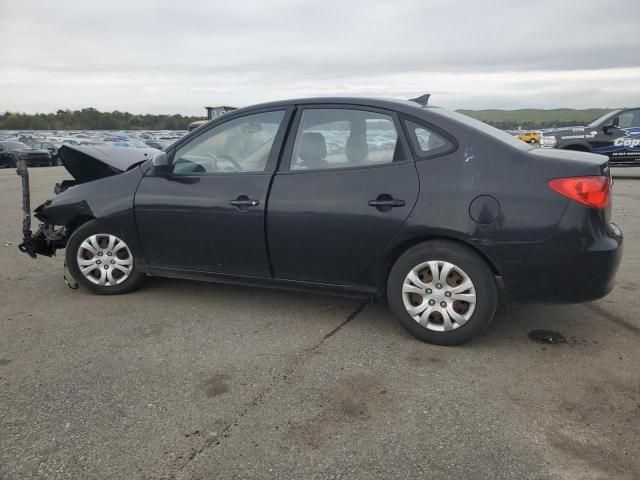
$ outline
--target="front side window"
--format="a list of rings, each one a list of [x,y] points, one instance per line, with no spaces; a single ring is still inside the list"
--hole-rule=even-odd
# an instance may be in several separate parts
[[[451,150],[453,146],[449,140],[423,126],[411,121],[406,121],[405,124],[408,130],[409,138],[416,152],[421,156],[428,156],[442,153]]]
[[[305,109],[302,113],[294,145],[290,166],[290,170],[311,170],[349,168],[387,164],[393,162],[399,155],[397,151],[398,135],[393,118],[389,115],[366,111],[334,108],[336,109]]]
[[[263,172],[266,168],[273,143],[285,113],[284,111],[274,111],[245,116],[221,124],[200,135],[177,150],[174,156],[172,170],[174,175],[188,175]]]
[[[640,110],[635,111],[629,111],[622,113],[618,117],[618,128],[633,128],[640,127]]]

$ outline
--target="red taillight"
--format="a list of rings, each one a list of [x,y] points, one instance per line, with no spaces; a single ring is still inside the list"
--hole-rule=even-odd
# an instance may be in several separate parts
[[[551,179],[548,183],[549,187],[553,190],[571,199],[593,208],[601,209],[607,207],[611,201],[611,182],[609,177],[603,176],[587,176],[583,177],[571,177]]]

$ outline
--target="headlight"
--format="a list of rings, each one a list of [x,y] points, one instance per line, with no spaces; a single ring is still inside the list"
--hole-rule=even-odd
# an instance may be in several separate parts
[[[553,136],[541,136],[540,139],[540,146],[543,147],[547,147],[549,148],[554,147],[557,141],[555,137]]]

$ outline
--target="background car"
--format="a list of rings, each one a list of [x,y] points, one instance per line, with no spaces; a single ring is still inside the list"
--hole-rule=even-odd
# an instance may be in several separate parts
[[[49,151],[31,147],[20,142],[0,142],[0,166],[15,168],[18,160],[25,159],[28,166],[52,166],[54,163],[52,156]]]
[[[63,145],[61,142],[52,141],[46,140],[48,141],[37,141],[31,144],[30,146],[37,149],[42,150],[46,150],[51,154],[52,160],[54,165],[60,165],[59,157],[58,156],[58,152],[59,148]]]
[[[540,138],[540,133],[535,131],[529,131],[518,135],[518,138],[523,141],[527,143],[538,143]]]
[[[543,131],[540,141],[541,148],[551,148],[598,153],[609,156],[611,166],[622,167],[635,167],[640,166],[640,107],[635,107],[616,110],[612,111],[593,121],[587,126],[583,126]]]

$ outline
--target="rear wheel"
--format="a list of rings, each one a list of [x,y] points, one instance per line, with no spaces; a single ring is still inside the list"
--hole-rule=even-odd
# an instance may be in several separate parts
[[[118,294],[130,292],[138,287],[145,278],[145,274],[136,269],[135,259],[128,245],[119,235],[102,226],[98,221],[92,220],[79,227],[71,236],[66,247],[66,262],[70,272],[77,282],[93,292],[99,294]]]
[[[472,250],[457,243],[437,240],[426,242],[412,247],[399,258],[392,268],[388,279],[387,292],[389,306],[402,326],[415,337],[426,342],[441,345],[456,345],[464,343],[482,332],[489,325],[495,313],[498,296],[494,275],[484,260]]]
[[[17,164],[16,158],[12,155],[8,155],[7,157],[7,161],[6,163],[8,168],[16,168]]]

